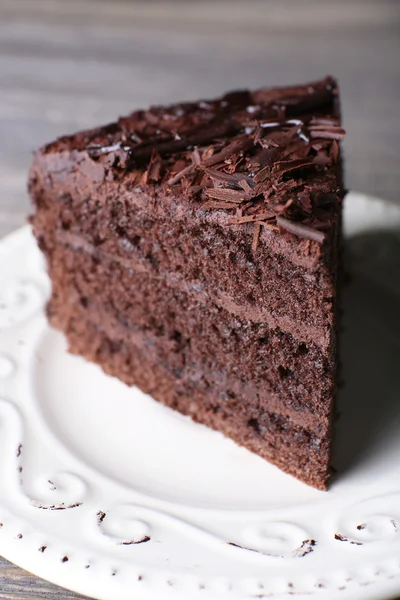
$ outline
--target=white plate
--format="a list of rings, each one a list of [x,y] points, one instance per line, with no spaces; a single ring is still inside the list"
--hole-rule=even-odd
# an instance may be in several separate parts
[[[223,600],[311,595],[317,599],[388,598],[400,593],[400,413],[399,356],[400,240],[400,210],[352,192],[346,200],[345,221],[349,267],[353,280],[344,292],[345,332],[342,339],[345,386],[341,394],[335,464],[339,471],[328,494],[309,488],[219,434],[195,424],[142,394],[103,374],[99,368],[67,353],[63,336],[48,327],[43,309],[49,286],[42,259],[28,227],[0,242],[0,553],[18,565],[46,579],[101,600]]]

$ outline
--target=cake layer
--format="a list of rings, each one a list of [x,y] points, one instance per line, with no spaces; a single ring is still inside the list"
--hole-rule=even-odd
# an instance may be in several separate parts
[[[66,330],[70,351],[83,356],[89,360],[98,364],[109,374],[117,377],[130,385],[133,383],[162,403],[182,413],[190,416],[196,421],[220,431],[238,443],[273,463],[286,472],[320,489],[326,489],[329,472],[328,468],[330,457],[330,430],[323,436],[316,435],[303,427],[296,426],[291,419],[263,409],[259,409],[240,403],[229,404],[221,400],[211,385],[208,389],[200,389],[197,381],[181,380],[173,375],[158,361],[152,361],[146,352],[136,346],[126,344],[121,340],[109,338],[79,312],[70,317]]]
[[[180,269],[172,271],[160,269],[159,265],[155,268],[155,263],[149,255],[144,256],[139,251],[131,253],[130,257],[123,257],[106,250],[103,245],[98,247],[86,241],[82,236],[78,236],[74,233],[57,230],[55,234],[56,245],[64,245],[78,251],[93,255],[98,262],[103,262],[109,265],[111,261],[116,269],[125,267],[129,272],[144,273],[156,280],[161,281],[166,286],[189,293],[201,304],[212,303],[233,315],[254,323],[263,323],[272,329],[279,329],[290,334],[300,342],[305,341],[313,343],[323,348],[327,348],[333,342],[329,328],[313,325],[299,321],[287,315],[281,315],[249,302],[239,302],[238,298],[221,291],[212,286],[208,285],[206,280],[189,280],[185,278]]]
[[[212,387],[215,396],[221,401],[232,406],[248,406],[256,410],[267,410],[292,419],[293,423],[306,428],[318,435],[324,435],[329,428],[329,416],[324,405],[316,407],[305,401],[303,406],[297,400],[293,403],[289,395],[276,388],[276,380],[271,382],[265,379],[261,382],[245,381],[236,374],[229,373],[229,369],[222,370],[221,365],[217,367],[215,361],[200,364],[192,361],[192,353],[188,351],[181,352],[180,346],[173,340],[164,336],[157,336],[141,329],[129,330],[110,321],[109,316],[99,312],[91,322],[92,326],[108,339],[118,339],[118,343],[139,351],[147,356],[150,362],[159,363],[170,374],[171,378],[176,378],[181,383],[196,384],[200,390],[206,391]],[[48,313],[51,324],[62,331],[66,331],[71,318],[88,319],[88,313],[83,309],[74,309],[60,317],[58,298],[49,302]],[[127,373],[124,381],[130,385],[137,385],[133,374],[131,378]]]
[[[335,300],[335,273],[329,270],[321,259],[322,248],[315,241],[301,240],[295,242],[297,253],[301,245],[304,264],[295,264],[292,256],[286,256],[282,249],[285,234],[263,228],[256,251],[252,250],[253,223],[228,227],[229,216],[218,210],[211,214],[189,200],[184,212],[180,202],[169,196],[157,202],[146,191],[138,192],[127,189],[123,183],[117,185],[107,182],[90,189],[85,186],[80,170],[91,158],[64,157],[67,164],[63,173],[51,172],[61,165],[50,163],[53,157],[43,156],[38,159],[37,170],[44,169],[50,173],[45,182],[41,177],[34,180],[35,193],[41,212],[36,214],[34,224],[38,237],[45,231],[57,231],[58,238],[74,239],[77,245],[89,244],[105,255],[121,258],[127,265],[133,261],[153,270],[155,274],[170,273],[182,281],[191,283],[216,298],[231,311],[245,313],[251,321],[268,321],[273,328],[278,326],[284,331],[293,331],[296,322],[304,339],[304,332],[322,346],[327,347],[331,339],[333,323],[332,313]],[[62,179],[63,193],[58,192]],[[335,225],[339,230],[339,219]],[[242,276],[246,272],[245,283]]]
[[[229,388],[237,394],[246,391],[241,400],[258,405],[274,397],[280,399],[281,410],[309,413],[316,429],[326,428],[334,382],[334,347],[328,356],[315,344],[300,342],[290,335],[270,328],[264,323],[256,324],[232,315],[209,301],[198,302],[197,294],[166,286],[164,281],[122,266],[118,262],[99,260],[95,255],[59,244],[49,255],[50,273],[54,282],[50,312],[59,319],[58,328],[65,330],[65,317],[79,306],[83,308],[83,318],[91,318],[92,322],[105,331],[109,337],[116,336],[127,344],[142,345],[154,361],[159,360],[170,367],[177,377],[202,377],[207,373],[207,380],[213,385],[229,382]]]

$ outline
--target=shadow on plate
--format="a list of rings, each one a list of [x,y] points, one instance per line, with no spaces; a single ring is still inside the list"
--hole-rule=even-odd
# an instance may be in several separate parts
[[[337,421],[333,465],[338,472],[337,479],[351,471],[363,469],[371,462],[384,458],[394,439],[400,439],[400,231],[368,233],[350,238],[347,242],[345,252],[346,269],[350,275],[350,282],[343,291],[343,333],[341,340],[342,378],[344,385],[339,394],[338,401],[339,416]]]

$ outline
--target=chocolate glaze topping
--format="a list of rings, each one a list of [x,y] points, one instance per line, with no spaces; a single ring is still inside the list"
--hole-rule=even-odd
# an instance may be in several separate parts
[[[231,215],[230,224],[254,223],[253,249],[257,246],[261,226],[283,231],[324,244],[328,230],[338,212],[342,196],[338,179],[339,142],[345,133],[340,124],[337,83],[331,76],[309,85],[269,90],[231,92],[216,100],[179,104],[168,107],[153,107],[146,111],[137,111],[108,127],[57,140],[57,150],[77,149],[88,153],[92,160],[112,166],[113,177],[123,179],[125,184],[135,189],[144,188],[160,197],[167,195],[182,196],[206,211],[221,210]],[[45,152],[53,150],[52,144],[45,148]]]

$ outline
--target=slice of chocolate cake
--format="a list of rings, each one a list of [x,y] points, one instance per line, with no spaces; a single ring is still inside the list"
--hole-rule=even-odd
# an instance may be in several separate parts
[[[343,193],[339,142],[344,134],[340,121],[337,83],[331,78],[302,86],[230,93],[216,100],[139,110],[111,125],[59,139],[37,151],[30,175],[30,192],[36,209],[32,220],[34,232],[46,257],[53,288],[47,311],[51,324],[66,334],[71,352],[80,354],[130,385],[136,385],[161,402],[217,430],[312,486],[325,490],[328,482],[337,363],[337,277]]]

